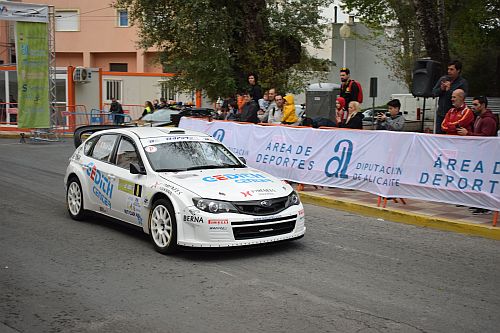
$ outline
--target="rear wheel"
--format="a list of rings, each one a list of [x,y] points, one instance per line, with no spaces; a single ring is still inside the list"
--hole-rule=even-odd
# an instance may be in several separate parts
[[[176,252],[178,248],[177,245],[177,230],[174,212],[171,203],[165,199],[160,199],[154,202],[150,215],[149,221],[150,237],[157,251],[164,254]]]
[[[72,219],[77,220],[84,220],[86,212],[83,208],[84,207],[83,203],[83,193],[81,185],[79,181],[75,176],[69,180],[67,188],[66,198],[67,206],[68,211]]]

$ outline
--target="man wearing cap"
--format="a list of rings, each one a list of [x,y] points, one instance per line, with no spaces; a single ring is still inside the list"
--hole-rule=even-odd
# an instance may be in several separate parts
[[[352,101],[356,101],[362,104],[362,99],[360,93],[358,85],[359,84],[350,78],[350,72],[349,68],[344,67],[340,69],[341,89],[340,96],[344,98],[347,106]]]

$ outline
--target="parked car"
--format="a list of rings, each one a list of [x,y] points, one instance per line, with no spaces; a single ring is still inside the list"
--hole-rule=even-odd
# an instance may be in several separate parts
[[[297,194],[289,184],[261,171],[248,167],[226,147],[209,135],[170,127],[125,127],[105,130],[94,133],[77,148],[70,159],[65,176],[67,210],[72,219],[79,220],[86,218],[89,212],[99,213],[138,226],[149,235],[156,250],[162,253],[172,253],[180,247],[214,248],[254,245],[301,238],[306,231],[304,209]]]

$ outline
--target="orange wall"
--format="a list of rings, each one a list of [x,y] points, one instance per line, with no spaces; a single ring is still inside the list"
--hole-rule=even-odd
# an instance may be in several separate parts
[[[136,72],[137,67],[136,64],[136,53],[127,53],[123,52],[121,53],[92,53],[92,61],[89,67],[99,67],[103,69],[103,71],[109,71],[110,69],[109,63],[128,63],[128,72]]]
[[[57,57],[62,59],[56,59],[57,66],[63,66],[70,65],[77,66],[100,67],[105,71],[109,71],[109,63],[115,62],[119,63],[128,62],[128,72],[149,72],[162,73],[161,66],[150,64],[151,56],[147,53],[145,57],[142,50],[137,49],[138,36],[136,27],[117,27],[117,13],[115,8],[108,6],[113,2],[109,0],[26,0],[21,2],[53,5],[57,9],[78,9],[80,14],[80,31],[70,32],[55,32]],[[0,32],[0,42],[2,35]]]
[[[81,53],[62,53],[58,52],[60,53],[56,53],[56,65],[57,67],[61,67],[74,66],[72,67],[81,66],[83,63],[83,54]]]

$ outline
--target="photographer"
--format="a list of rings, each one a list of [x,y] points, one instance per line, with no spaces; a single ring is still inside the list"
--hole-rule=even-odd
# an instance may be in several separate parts
[[[404,116],[400,112],[401,104],[399,99],[395,99],[388,102],[387,104],[390,115],[388,116],[381,112],[377,115],[376,120],[376,130],[402,131],[404,126],[405,120]]]

